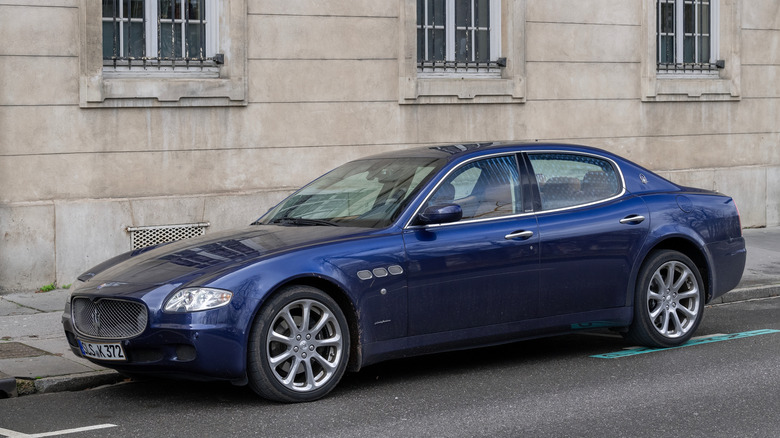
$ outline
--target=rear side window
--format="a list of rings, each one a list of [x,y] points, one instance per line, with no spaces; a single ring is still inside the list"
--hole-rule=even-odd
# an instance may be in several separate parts
[[[609,161],[592,156],[563,153],[528,154],[540,190],[542,210],[550,210],[580,205],[610,198],[620,193],[622,188],[618,172]]]

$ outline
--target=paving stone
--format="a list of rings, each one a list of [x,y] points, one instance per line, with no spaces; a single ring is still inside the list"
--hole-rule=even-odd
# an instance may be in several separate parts
[[[37,313],[35,309],[28,308],[7,300],[0,296],[0,317],[16,315],[21,315]]]
[[[92,372],[95,370],[64,358],[52,355],[42,355],[44,356],[4,359],[0,359],[0,369],[5,374],[19,378],[26,378],[33,379],[41,377],[66,375]]]
[[[0,338],[13,341],[24,341],[28,339],[43,339],[55,337],[64,337],[61,319],[62,314],[57,312],[50,313],[40,313],[25,315],[20,315],[8,316],[0,318]]]
[[[35,357],[49,354],[48,352],[17,342],[0,342],[0,359],[9,359],[29,357]]]
[[[67,289],[57,289],[49,292],[40,292],[32,293],[28,292],[7,294],[2,297],[5,300],[27,308],[34,309],[40,312],[60,312],[64,310],[66,301],[70,293]]]

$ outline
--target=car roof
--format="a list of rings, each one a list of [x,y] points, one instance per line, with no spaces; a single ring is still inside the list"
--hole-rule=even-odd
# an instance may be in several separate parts
[[[613,158],[618,158],[605,150],[592,147],[579,145],[558,143],[529,141],[513,142],[494,142],[451,144],[436,145],[395,150],[363,158],[364,159],[391,158],[442,158],[448,161],[458,160],[465,156],[477,156],[489,153],[531,151],[545,150],[543,151],[555,150],[573,152],[595,153]]]
[[[444,160],[448,163],[458,162],[480,156],[501,153],[512,153],[542,151],[567,152],[594,154],[611,160],[619,166],[625,177],[625,184],[628,191],[636,194],[657,191],[680,191],[680,187],[647,169],[623,157],[596,147],[562,143],[530,141],[500,141],[496,142],[452,144],[436,145],[395,150],[381,154],[363,158],[364,159],[389,158],[393,159],[402,158],[428,158]]]

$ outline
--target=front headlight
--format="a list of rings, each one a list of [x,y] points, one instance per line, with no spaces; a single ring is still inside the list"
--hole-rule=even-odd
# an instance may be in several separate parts
[[[216,308],[227,305],[232,298],[232,292],[225,290],[206,288],[186,288],[177,292],[166,301],[164,308],[164,312],[177,313],[194,312]]]

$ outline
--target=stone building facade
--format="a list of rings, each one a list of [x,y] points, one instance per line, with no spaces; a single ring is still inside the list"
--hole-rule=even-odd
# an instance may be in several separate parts
[[[192,25],[206,27],[198,62],[164,64],[154,44],[156,31],[145,29],[146,60],[106,60],[118,42],[105,34],[124,18],[105,17],[110,0],[1,0],[0,7],[0,137],[0,290],[24,290],[50,283],[68,284],[87,267],[132,248],[134,232],[186,223],[207,233],[250,223],[295,188],[342,162],[381,151],[430,144],[499,140],[549,140],[592,145],[617,152],[677,182],[721,191],[735,197],[745,227],[780,226],[780,0],[485,0],[490,18],[488,66],[437,63],[418,43],[427,34],[434,52],[439,23],[419,18],[444,14],[435,7],[463,0],[311,0],[189,0],[201,10]],[[679,71],[660,65],[687,50],[688,7],[699,20],[693,40],[699,50],[712,50],[703,70]],[[127,12],[140,5],[148,17],[155,3],[121,0]],[[165,20],[148,20],[159,25],[158,39],[165,40]],[[162,0],[155,6],[162,10],[172,1]],[[667,38],[677,25],[677,40]],[[711,21],[702,25],[703,10]],[[129,17],[123,24],[137,26]]]

